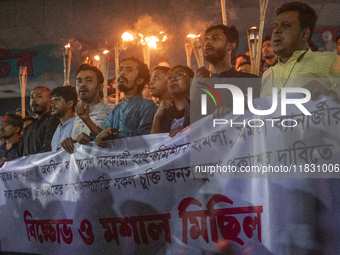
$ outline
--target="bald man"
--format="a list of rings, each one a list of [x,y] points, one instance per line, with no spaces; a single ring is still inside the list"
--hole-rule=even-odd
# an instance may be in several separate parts
[[[42,86],[38,86],[33,89],[30,94],[30,104],[31,110],[36,114],[35,119],[30,125],[25,128],[23,133],[22,142],[20,150],[21,156],[25,156],[40,153],[51,151],[51,141],[54,133],[60,121],[58,117],[52,116],[50,112],[51,98],[51,93],[50,89]]]

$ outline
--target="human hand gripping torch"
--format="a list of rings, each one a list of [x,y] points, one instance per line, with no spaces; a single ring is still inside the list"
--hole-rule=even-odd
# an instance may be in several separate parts
[[[191,67],[191,62],[192,48],[191,36],[192,36],[191,34],[189,35],[185,38],[185,49],[186,51],[187,65],[190,69]]]
[[[63,50],[63,55],[64,73],[64,86],[68,86],[70,85],[69,81],[70,77],[70,70],[72,54],[70,44],[66,44]]]
[[[202,40],[200,36],[200,35],[196,36],[191,38],[192,41],[193,49],[198,65],[199,68],[204,66],[204,57],[203,53]]]
[[[103,90],[104,103],[107,103],[107,89],[108,81],[109,63],[109,54],[108,56],[109,51],[107,50],[105,50],[100,58],[99,62],[99,66],[101,71],[102,72],[104,77]]]
[[[21,106],[22,118],[26,117],[25,116],[25,93],[27,81],[27,67],[21,66],[19,68],[19,79],[21,91]]]

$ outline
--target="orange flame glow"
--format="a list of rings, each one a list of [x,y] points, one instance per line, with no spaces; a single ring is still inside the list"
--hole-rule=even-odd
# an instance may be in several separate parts
[[[128,32],[124,32],[121,37],[123,40],[124,41],[133,41],[134,40],[133,36],[129,33]]]
[[[158,38],[154,36],[149,36],[151,37],[146,37],[145,39],[145,43],[147,43],[149,47],[157,48],[155,47],[157,47],[157,43],[159,40]]]
[[[70,44],[68,43],[69,44],[65,45],[65,48],[70,48]]]
[[[187,37],[193,38],[200,37],[200,33],[199,35],[189,34]]]
[[[99,61],[99,59],[100,59],[98,55],[97,55],[93,58],[95,58],[95,60]]]
[[[108,50],[104,50],[103,53],[103,54],[107,54],[109,51]]]

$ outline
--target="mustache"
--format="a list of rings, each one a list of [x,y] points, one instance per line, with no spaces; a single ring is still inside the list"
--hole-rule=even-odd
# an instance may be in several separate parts
[[[122,76],[118,78],[120,79],[118,80],[124,80],[124,81],[128,82],[128,79],[126,77]]]

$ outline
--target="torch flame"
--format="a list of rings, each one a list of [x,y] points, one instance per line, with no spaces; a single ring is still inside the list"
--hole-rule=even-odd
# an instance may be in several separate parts
[[[187,37],[193,38],[200,37],[200,33],[199,35],[189,34]]]
[[[168,38],[166,37],[168,36],[164,35],[162,41],[163,42]]]
[[[162,31],[158,34],[163,34],[165,32],[163,31]]]
[[[65,45],[65,48],[70,48],[70,44],[68,43],[69,44]]]
[[[157,43],[159,40],[158,38],[154,36],[149,36],[151,37],[146,37],[145,39],[145,43],[148,44],[149,48],[150,47],[156,48],[157,47]]]
[[[129,33],[128,32],[124,32],[121,37],[123,40],[124,41],[133,41],[134,40],[133,36]]]
[[[97,55],[93,58],[95,58],[95,60],[99,61],[99,59],[100,59],[98,55]]]
[[[104,50],[103,53],[103,54],[107,54],[109,51],[108,50]]]
[[[254,26],[249,29],[258,29],[256,28],[258,27]]]

